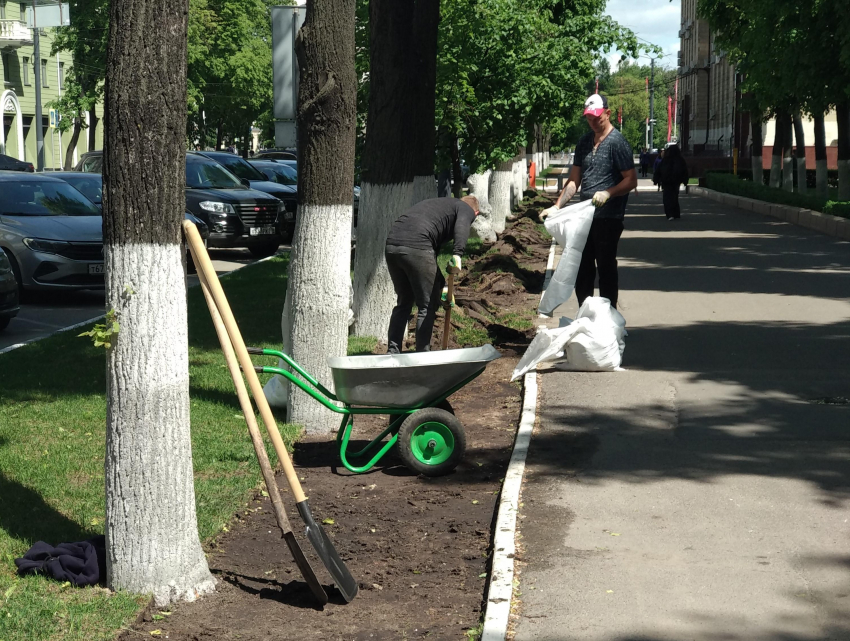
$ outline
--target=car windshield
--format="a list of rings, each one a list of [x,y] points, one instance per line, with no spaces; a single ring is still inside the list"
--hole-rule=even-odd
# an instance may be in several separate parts
[[[214,157],[215,161],[224,166],[229,171],[240,179],[244,179],[258,181],[266,181],[266,176],[255,168],[245,160],[237,156],[222,156],[218,155]]]
[[[101,154],[97,154],[84,159],[82,165],[82,170],[88,172],[96,172],[94,173],[102,172],[103,158]]]
[[[92,202],[98,205],[102,204],[102,180],[100,176],[90,176],[83,175],[79,176],[63,176],[62,178],[81,193]]]
[[[214,161],[208,160],[202,160],[192,156],[187,156],[186,163],[186,187],[201,189],[206,188],[231,189],[243,187],[240,181],[231,173]]]
[[[5,181],[1,183],[0,215],[15,216],[100,216],[101,212],[78,191],[65,182],[41,181],[34,180],[17,182]]]
[[[280,184],[289,185],[297,185],[297,172],[292,166],[278,163],[264,163],[256,165],[272,180]]]

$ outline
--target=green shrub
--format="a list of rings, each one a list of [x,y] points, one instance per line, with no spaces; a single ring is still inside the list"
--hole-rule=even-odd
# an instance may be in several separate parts
[[[820,211],[825,211],[828,203],[812,194],[802,194],[789,192],[764,185],[758,185],[749,180],[745,180],[730,173],[708,172],[705,178],[706,188],[721,192],[768,202]],[[834,203],[841,206],[850,205],[850,203]]]
[[[823,213],[829,214],[845,218],[850,218],[850,202],[844,201],[833,201],[831,200],[826,203],[823,208]]]

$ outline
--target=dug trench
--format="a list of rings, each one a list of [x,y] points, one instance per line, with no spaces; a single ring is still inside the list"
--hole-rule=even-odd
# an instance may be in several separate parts
[[[464,336],[494,344],[504,356],[488,367],[482,375],[449,398],[468,436],[466,457],[452,474],[437,478],[418,477],[403,466],[394,448],[370,473],[352,475],[341,464],[335,443],[300,441],[295,448],[295,462],[310,503],[360,587],[358,597],[345,604],[303,534],[285,479],[279,475],[278,484],[300,543],[331,598],[328,605],[318,608],[279,534],[269,500],[259,491],[207,548],[210,569],[219,580],[217,592],[192,603],[177,604],[165,612],[149,606],[119,639],[160,638],[186,641],[292,639],[354,640],[407,639],[474,639],[478,636],[489,568],[495,512],[521,409],[521,387],[509,382],[511,372],[534,333],[533,318],[542,287],[550,243],[536,215],[550,201],[527,199],[498,241],[469,260],[457,287],[452,347],[464,347]],[[356,451],[385,426],[387,417],[357,417],[351,448]],[[435,331],[434,343],[437,350],[442,329]]]

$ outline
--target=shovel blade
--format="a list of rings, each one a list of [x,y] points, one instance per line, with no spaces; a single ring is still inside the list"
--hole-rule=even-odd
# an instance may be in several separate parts
[[[321,605],[328,604],[328,596],[315,574],[312,567],[309,563],[295,538],[294,533],[290,530],[283,537],[288,545],[296,564],[309,588]]]
[[[358,585],[346,566],[339,556],[333,544],[320,524],[315,521],[308,504],[306,500],[296,504],[300,515],[306,526],[306,536],[313,546],[335,583],[346,602],[351,602],[358,593]]]

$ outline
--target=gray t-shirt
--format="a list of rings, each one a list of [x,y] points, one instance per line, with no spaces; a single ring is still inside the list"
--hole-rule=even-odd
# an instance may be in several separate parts
[[[632,149],[624,137],[618,130],[613,129],[594,152],[594,135],[592,131],[582,137],[576,148],[574,164],[582,168],[581,196],[582,201],[591,199],[596,192],[611,189],[623,180],[622,172],[635,168]],[[629,195],[610,198],[605,206],[596,210],[594,218],[608,218],[623,219]]]

